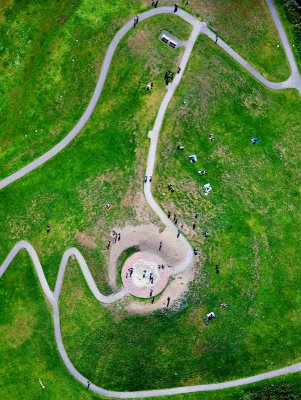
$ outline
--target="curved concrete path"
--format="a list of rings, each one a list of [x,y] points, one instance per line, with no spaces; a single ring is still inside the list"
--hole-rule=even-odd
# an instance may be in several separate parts
[[[0,181],[0,189],[2,189],[40,166],[52,158],[67,146],[78,134],[87,122],[92,114],[102,92],[113,56],[118,45],[123,38],[133,27],[133,22],[132,20],[127,23],[117,32],[109,46],[105,56],[97,84],[91,99],[84,113],[80,119],[70,132],[58,143],[52,148],[41,156],[14,173],[5,178]],[[288,88],[296,88],[301,95],[301,81],[297,66],[293,53],[272,0],[266,0],[270,9],[284,47],[292,73],[290,77],[286,81],[277,83],[268,81],[253,67],[244,59],[221,39],[218,40],[218,45],[222,48],[252,75],[268,88],[278,90]],[[158,7],[145,12],[140,15],[140,22],[153,16],[163,14],[172,14],[180,17],[193,26],[200,26],[200,30],[211,39],[215,41],[215,33],[210,30],[206,25],[185,11],[180,8],[177,13],[173,13],[173,7]]]
[[[76,370],[69,358],[64,347],[61,335],[58,301],[67,264],[70,257],[76,257],[82,272],[90,289],[98,301],[107,304],[117,301],[129,293],[124,289],[117,293],[107,296],[100,293],[84,259],[76,248],[70,248],[63,255],[54,291],[50,289],[37,254],[34,248],[27,241],[20,241],[12,249],[0,267],[0,279],[20,250],[26,250],[31,257],[44,293],[52,307],[56,342],[61,356],[68,370],[77,380],[86,385],[88,380]],[[115,50],[122,37],[132,28],[132,21],[130,21],[116,34],[108,49],[95,91],[85,112],[79,121],[69,134],[59,143],[46,153],[14,174],[0,181],[0,189],[6,186],[25,175],[51,158],[64,148],[78,134],[89,118],[93,111],[103,88],[111,61]],[[220,383],[173,388],[169,389],[128,392],[118,392],[106,390],[93,384],[89,388],[96,393],[115,398],[138,398],[207,391],[229,388],[256,382],[293,372],[301,371],[301,362],[281,369],[241,379]],[[192,25],[193,29],[190,37],[187,43],[181,65],[182,70],[168,87],[167,92],[161,104],[153,130],[148,134],[151,140],[148,158],[146,175],[150,176],[153,174],[158,137],[168,104],[182,77],[194,44],[198,36],[202,32],[215,41],[215,34],[202,23],[184,11],[179,9],[176,15]],[[299,73],[292,53],[274,6],[271,0],[267,0],[277,27],[281,36],[292,71],[292,75],[287,81],[280,83],[273,83],[268,81],[219,38],[218,44],[234,58],[256,78],[270,89],[297,88],[301,94],[301,86]],[[155,201],[151,192],[151,186],[148,182],[144,188],[146,199],[165,225],[175,234],[176,229]],[[184,271],[191,264],[193,256],[191,247],[182,235],[181,239],[187,247],[187,255],[184,261],[173,269],[174,274]],[[174,13],[172,7],[162,7],[145,12],[141,15],[140,21],[158,14]]]
[[[79,372],[75,368],[68,356],[63,343],[60,326],[59,303],[59,297],[67,264],[70,257],[75,256],[78,262],[84,277],[89,287],[96,299],[105,304],[110,304],[120,299],[129,293],[125,289],[112,295],[106,296],[100,293],[92,277],[85,261],[80,253],[77,249],[73,248],[68,249],[64,254],[59,269],[59,271],[54,292],[50,289],[37,254],[34,248],[27,241],[20,241],[12,249],[0,267],[0,278],[1,278],[13,260],[21,250],[26,250],[31,258],[43,291],[52,308],[56,343],[61,356],[66,367],[71,374],[80,382],[84,385],[87,385],[88,379]],[[122,398],[126,399],[133,398],[142,398],[167,395],[219,390],[253,383],[291,373],[301,371],[301,362],[287,367],[245,378],[219,383],[198,385],[164,389],[129,392],[110,391],[93,384],[90,385],[90,390],[96,393],[113,398]]]

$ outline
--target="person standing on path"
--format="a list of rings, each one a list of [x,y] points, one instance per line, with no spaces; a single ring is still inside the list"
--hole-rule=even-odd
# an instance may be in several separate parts
[[[153,293],[153,289],[151,289],[150,292],[150,299],[152,297]]]
[[[152,180],[152,176],[150,176],[149,181],[151,184]]]
[[[161,251],[162,245],[162,241],[160,241],[159,247],[159,251]]]
[[[158,6],[158,0],[155,0],[154,4],[154,8],[157,8]]]
[[[118,240],[119,242],[121,238],[121,234],[119,232],[118,236]]]
[[[177,233],[177,238],[179,238],[180,234],[180,230],[178,230]]]
[[[152,296],[151,304],[155,304],[154,303],[155,298],[153,297]]]
[[[91,384],[91,382],[87,381],[87,389],[88,391]]]
[[[128,269],[128,270],[130,274],[129,276],[131,277],[133,273],[133,268],[132,267]]]
[[[174,6],[174,12],[176,13],[178,9],[178,3],[175,3]]]
[[[145,176],[144,183],[147,183],[147,178],[149,177]]]
[[[139,15],[137,15],[134,19],[134,27],[138,24],[139,20]]]
[[[176,225],[177,225],[178,219],[179,218],[175,218],[174,222],[175,224]]]
[[[169,296],[167,299],[167,309],[169,307],[170,301],[171,300]]]
[[[219,38],[217,34],[216,36],[215,40],[215,44],[217,44]]]
[[[168,218],[170,218],[171,214],[170,210],[169,212],[168,210]]]

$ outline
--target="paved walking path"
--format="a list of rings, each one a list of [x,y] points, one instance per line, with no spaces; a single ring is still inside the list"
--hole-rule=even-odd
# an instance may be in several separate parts
[[[61,335],[59,309],[58,302],[66,268],[70,257],[75,257],[90,289],[98,301],[109,304],[119,300],[128,294],[127,290],[123,289],[117,293],[107,296],[103,295],[98,289],[86,263],[80,252],[75,248],[69,248],[62,257],[54,292],[50,289],[37,254],[34,248],[27,241],[20,241],[12,249],[0,267],[0,279],[13,260],[21,250],[26,250],[31,257],[41,285],[47,299],[52,307],[56,342],[61,356],[69,372],[85,386],[88,380],[75,369],[65,350]],[[94,109],[102,91],[113,55],[119,42],[132,27],[134,21],[130,21],[118,31],[108,48],[96,88],[88,106],[82,117],[68,135],[48,152],[14,174],[0,181],[0,189],[20,178],[50,159],[70,143],[73,138],[77,135],[88,120]],[[153,129],[148,135],[151,140],[147,163],[146,176],[153,175],[158,137],[167,107],[182,77],[195,42],[200,33],[206,34],[210,39],[215,40],[215,34],[202,23],[186,12],[179,9],[176,15],[192,25],[192,33],[187,43],[181,64],[181,73],[176,75],[174,81],[168,86],[166,94],[161,104]],[[288,373],[301,371],[301,362],[281,369],[241,379],[220,383],[181,387],[167,389],[130,392],[118,392],[106,390],[93,384],[89,388],[96,393],[115,398],[137,398],[170,395],[222,389],[248,384],[283,375]],[[299,72],[292,52],[272,0],[266,0],[280,35],[292,72],[291,76],[286,82],[274,83],[267,80],[223,41],[219,39],[217,43],[257,79],[266,86],[272,89],[295,88],[301,93],[301,84]],[[151,191],[151,184],[147,183],[144,187],[145,196],[150,205],[173,235],[177,230],[153,198]],[[181,234],[181,239],[187,248],[187,254],[185,260],[173,269],[171,273],[175,274],[183,271],[191,265],[193,257],[191,246]],[[158,14],[173,14],[173,7],[161,7],[143,13],[140,17],[140,21]]]
[[[133,22],[132,20],[127,23],[117,32],[109,46],[105,56],[97,84],[92,97],[83,115],[74,127],[63,139],[47,152],[24,167],[0,181],[0,189],[2,189],[40,166],[52,158],[67,146],[79,133],[89,119],[98,101],[103,89],[112,60],[113,56],[118,45],[123,38],[133,27]],[[277,83],[268,81],[253,67],[229,46],[223,40],[219,39],[217,44],[222,48],[251,74],[263,84],[270,89],[275,89],[296,88],[301,93],[301,81],[297,66],[291,48],[272,0],[266,0],[271,12],[276,25],[287,56],[292,73],[290,77],[286,81]],[[173,13],[173,7],[159,7],[145,12],[140,15],[140,22],[153,16],[163,14],[173,14],[180,17],[194,27],[199,26],[202,33],[206,34],[210,39],[215,40],[215,33],[213,32],[197,19],[185,11],[180,8],[177,13]]]
[[[76,257],[82,272],[90,289],[96,298],[101,302],[108,304],[117,301],[127,294],[126,289],[112,295],[106,296],[100,293],[92,277],[84,259],[77,249],[73,248],[68,249],[64,254],[61,262],[54,292],[50,289],[37,254],[34,248],[27,241],[20,241],[12,249],[0,267],[0,278],[1,278],[13,260],[21,250],[26,250],[32,259],[39,281],[47,299],[52,306],[55,335],[57,346],[64,363],[69,372],[80,382],[84,385],[87,385],[88,379],[81,374],[74,366],[68,356],[64,347],[60,327],[59,302],[59,297],[66,267],[70,257]],[[93,384],[90,385],[90,390],[98,394],[114,398],[138,398],[190,393],[204,391],[211,391],[229,388],[253,383],[291,373],[301,371],[301,362],[287,367],[253,376],[221,383],[189,386],[166,389],[151,390],[130,392],[120,392],[107,390]]]

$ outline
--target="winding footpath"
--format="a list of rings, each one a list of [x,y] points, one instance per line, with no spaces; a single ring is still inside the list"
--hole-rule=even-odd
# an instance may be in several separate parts
[[[75,248],[67,249],[62,258],[54,291],[50,289],[38,256],[32,245],[25,241],[20,241],[12,249],[0,267],[0,279],[13,260],[21,250],[26,250],[32,259],[39,281],[47,299],[52,307],[56,342],[61,356],[69,372],[85,386],[88,380],[75,369],[66,352],[62,339],[60,327],[59,298],[66,268],[70,257],[75,257],[90,289],[97,300],[106,304],[114,303],[129,294],[125,288],[116,293],[106,296],[99,291],[84,259],[80,252]],[[181,80],[196,40],[200,34],[206,34],[210,39],[215,40],[216,35],[203,23],[181,9],[175,14],[172,7],[160,7],[141,14],[140,22],[157,14],[173,14],[188,22],[193,28],[189,39],[185,44],[185,51],[180,65],[181,71],[167,88],[167,92],[160,106],[153,129],[149,133],[150,145],[147,163],[146,176],[153,176],[158,138],[166,110],[171,99]],[[0,189],[2,189],[35,169],[53,157],[68,145],[81,130],[90,117],[102,92],[114,53],[119,43],[126,33],[132,29],[133,21],[129,21],[117,33],[113,39],[107,51],[95,90],[86,110],[76,125],[67,135],[64,139],[43,155],[15,173],[0,181]],[[226,382],[164,389],[130,392],[119,392],[106,390],[91,383],[90,390],[98,394],[116,398],[137,398],[189,393],[203,391],[209,391],[229,388],[252,383],[294,372],[301,371],[301,362],[288,367],[241,379]],[[217,44],[222,48],[252,75],[268,88],[275,89],[296,88],[301,95],[301,81],[297,66],[290,46],[275,7],[272,0],[266,0],[279,33],[292,72],[290,77],[285,81],[276,83],[267,80],[245,60],[223,41],[219,39]],[[149,204],[167,228],[175,232],[176,228],[167,217],[163,211],[155,201],[151,192],[151,182],[144,185],[145,196]],[[191,247],[185,238],[181,236],[182,241],[187,249],[186,256],[184,260],[173,268],[172,273],[177,274],[184,271],[192,265],[193,255]]]

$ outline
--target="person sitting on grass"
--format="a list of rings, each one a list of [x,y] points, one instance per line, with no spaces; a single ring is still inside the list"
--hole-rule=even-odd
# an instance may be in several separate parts
[[[147,90],[151,90],[153,87],[153,82],[149,82],[146,87]]]

